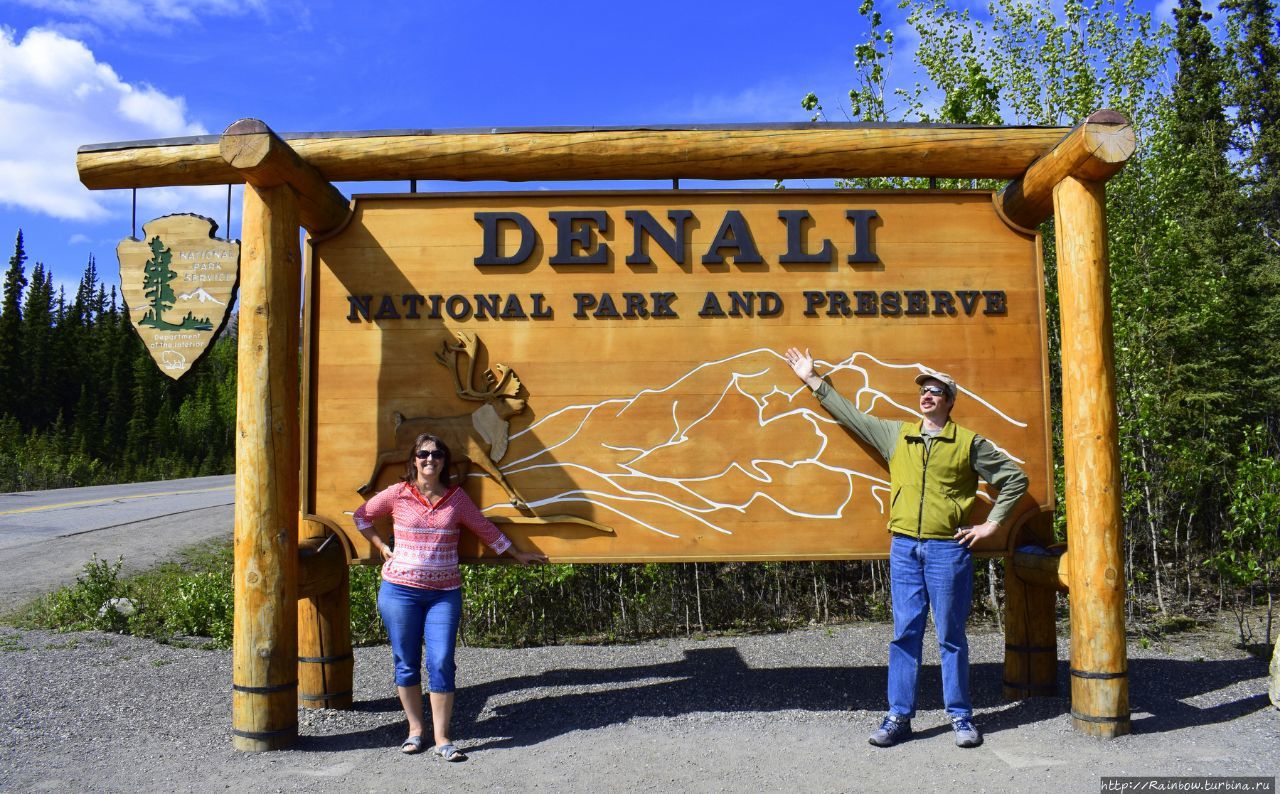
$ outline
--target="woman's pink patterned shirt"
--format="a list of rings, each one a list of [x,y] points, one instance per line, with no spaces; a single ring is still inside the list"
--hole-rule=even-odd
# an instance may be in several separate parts
[[[355,525],[361,529],[372,528],[372,519],[390,514],[393,520],[395,541],[392,558],[383,564],[382,579],[396,584],[435,590],[449,590],[461,587],[457,548],[461,527],[465,526],[496,553],[503,553],[513,544],[481,511],[461,488],[452,485],[434,506],[429,506],[413,484],[402,482],[393,485],[376,495],[354,512]]]

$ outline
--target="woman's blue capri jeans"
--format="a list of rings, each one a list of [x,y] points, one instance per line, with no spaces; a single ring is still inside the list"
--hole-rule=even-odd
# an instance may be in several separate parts
[[[379,588],[378,607],[388,633],[395,663],[395,681],[398,687],[412,687],[421,684],[422,651],[424,639],[427,653],[428,692],[446,694],[455,692],[455,666],[454,656],[461,609],[461,589],[435,590],[412,587],[382,581]]]

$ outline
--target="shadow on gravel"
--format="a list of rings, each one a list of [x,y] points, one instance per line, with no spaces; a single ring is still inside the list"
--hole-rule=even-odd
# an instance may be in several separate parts
[[[467,750],[533,745],[573,731],[597,729],[645,717],[678,717],[702,712],[867,711],[878,716],[885,708],[886,671],[884,666],[748,668],[734,647],[687,650],[682,660],[664,664],[604,669],[557,669],[539,675],[507,678],[458,690],[453,725],[458,736],[477,738],[466,742]],[[1255,659],[1200,661],[1130,659],[1130,682],[1134,732],[1155,733],[1230,721],[1268,706],[1266,692],[1220,703],[1222,696],[1205,698],[1215,705],[1198,706],[1188,702],[1266,674],[1265,664]],[[971,669],[971,692],[981,728],[987,733],[997,733],[1056,718],[1069,712],[1068,664],[1061,660],[1058,671],[1059,696],[1036,698],[1009,705],[1002,701],[1002,663],[975,663]],[[363,732],[301,738],[295,750],[316,751],[389,746],[404,738],[402,721]],[[922,710],[940,709],[943,703],[937,664],[921,668],[918,707]],[[395,697],[357,703],[356,710],[375,712],[400,711]],[[922,727],[921,736],[951,731],[946,724]],[[491,699],[500,704],[484,710]]]
[[[1130,658],[1129,663],[1130,702],[1133,733],[1161,733],[1231,721],[1270,706],[1263,682],[1255,694],[1237,699],[1212,694],[1252,679],[1260,679],[1267,675],[1266,663],[1254,658],[1205,661]],[[988,663],[972,666],[971,685],[979,723],[986,734],[1007,730],[1070,712],[1069,663],[1060,660],[1057,679],[1060,696],[1029,699],[988,714],[981,713],[983,708],[1001,707],[1001,665]],[[924,708],[936,707],[937,701],[925,701],[921,703]],[[1194,705],[1199,697],[1211,702],[1204,705]]]
[[[1228,660],[1192,661],[1166,659],[1129,659],[1131,711],[1136,715],[1132,723],[1134,732],[1155,733],[1226,722],[1269,707],[1265,681],[1260,681],[1255,694],[1230,701],[1223,696],[1207,697],[1219,691],[1252,679],[1264,679],[1267,675],[1267,663],[1257,658]],[[1201,706],[1193,703],[1200,695],[1213,704]]]

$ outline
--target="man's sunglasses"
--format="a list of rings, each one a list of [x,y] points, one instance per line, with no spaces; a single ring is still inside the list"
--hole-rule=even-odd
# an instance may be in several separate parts
[[[415,457],[420,460],[425,460],[429,458],[440,460],[444,459],[445,453],[440,450],[419,450],[414,453]]]
[[[918,393],[922,396],[926,394],[931,394],[939,397],[944,396],[947,392],[943,387],[935,386],[921,386]]]

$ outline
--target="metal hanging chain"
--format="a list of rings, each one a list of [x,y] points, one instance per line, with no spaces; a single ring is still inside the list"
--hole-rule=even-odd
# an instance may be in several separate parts
[[[132,204],[131,227],[131,239],[138,239],[136,233],[137,188],[133,188],[132,191]]]
[[[230,240],[231,226],[231,214],[232,192],[232,185],[228,183],[226,214],[226,225],[224,231],[224,240]]]

